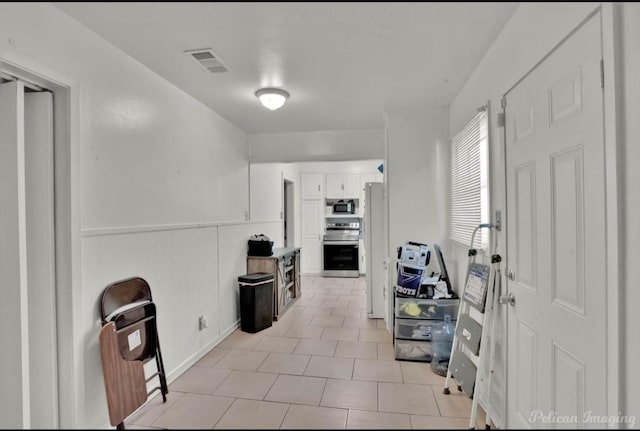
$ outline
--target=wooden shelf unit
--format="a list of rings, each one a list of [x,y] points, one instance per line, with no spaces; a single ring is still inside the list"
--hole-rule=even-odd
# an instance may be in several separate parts
[[[247,256],[247,273],[265,273],[272,274],[274,278],[273,320],[278,320],[288,308],[294,300],[298,298],[301,293],[300,278],[300,248],[274,248],[272,256]]]

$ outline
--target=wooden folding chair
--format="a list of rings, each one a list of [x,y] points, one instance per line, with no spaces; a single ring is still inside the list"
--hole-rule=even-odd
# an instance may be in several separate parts
[[[107,397],[111,423],[124,430],[123,420],[146,401],[148,395],[157,390],[161,391],[164,403],[168,390],[157,330],[156,307],[152,300],[151,291],[147,282],[139,277],[132,277],[109,284],[103,291],[101,301],[101,317],[103,325],[100,344]],[[139,404],[140,398],[123,392],[130,390],[138,394],[138,363],[142,369],[143,387],[145,394],[144,400]],[[144,364],[154,358],[158,370],[149,377],[145,377]],[[147,383],[157,377],[160,384],[147,392]],[[116,382],[120,378],[125,378],[131,375],[135,377],[134,381],[129,383]],[[114,359],[112,348],[117,353],[118,361]],[[107,331],[107,326],[112,329]],[[105,337],[104,346],[102,341]]]

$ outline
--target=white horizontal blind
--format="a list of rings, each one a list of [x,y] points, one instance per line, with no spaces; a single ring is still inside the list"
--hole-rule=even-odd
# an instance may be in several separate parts
[[[450,141],[451,149],[451,187],[450,238],[457,242],[470,246],[473,232],[479,224],[488,222],[488,175],[487,152],[487,113],[484,109],[477,113]],[[487,248],[487,236],[484,229],[479,229],[476,234],[473,246],[477,248]]]

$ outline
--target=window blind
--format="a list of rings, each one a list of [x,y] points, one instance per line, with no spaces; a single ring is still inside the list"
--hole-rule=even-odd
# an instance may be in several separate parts
[[[450,223],[450,239],[471,247],[472,233],[479,224],[488,222],[488,175],[487,152],[487,110],[482,108],[455,136],[450,139],[451,158]],[[484,228],[477,231],[473,245],[477,248],[487,248],[488,236]]]

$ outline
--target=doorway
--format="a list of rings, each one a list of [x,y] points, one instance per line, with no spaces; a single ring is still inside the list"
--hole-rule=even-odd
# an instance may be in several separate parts
[[[607,302],[606,255],[606,186],[603,102],[601,20],[599,11],[588,18],[504,96],[507,191],[507,289],[513,300],[507,311],[508,338],[507,427],[512,428],[538,428],[556,420],[573,427],[597,427],[603,424],[588,423],[589,416],[607,416],[607,391],[614,382],[608,380]]]
[[[60,416],[60,399],[69,400],[68,391],[60,387],[60,327],[69,322],[58,319],[60,309],[67,309],[64,295],[70,294],[70,286],[64,294],[57,289],[61,281],[68,282],[71,268],[67,264],[70,253],[70,204],[70,185],[57,187],[59,180],[69,180],[68,164],[70,151],[69,142],[69,107],[68,88],[45,80],[4,61],[0,61],[0,199],[3,203],[0,210],[0,235],[3,239],[0,243],[0,276],[3,298],[0,302],[0,332],[4,347],[3,364],[0,371],[0,424],[1,428],[59,428],[62,422]],[[68,340],[65,345],[71,345],[74,341]]]
[[[295,214],[294,207],[295,185],[293,181],[283,178],[283,223],[284,243],[284,247],[294,247],[295,241]]]

